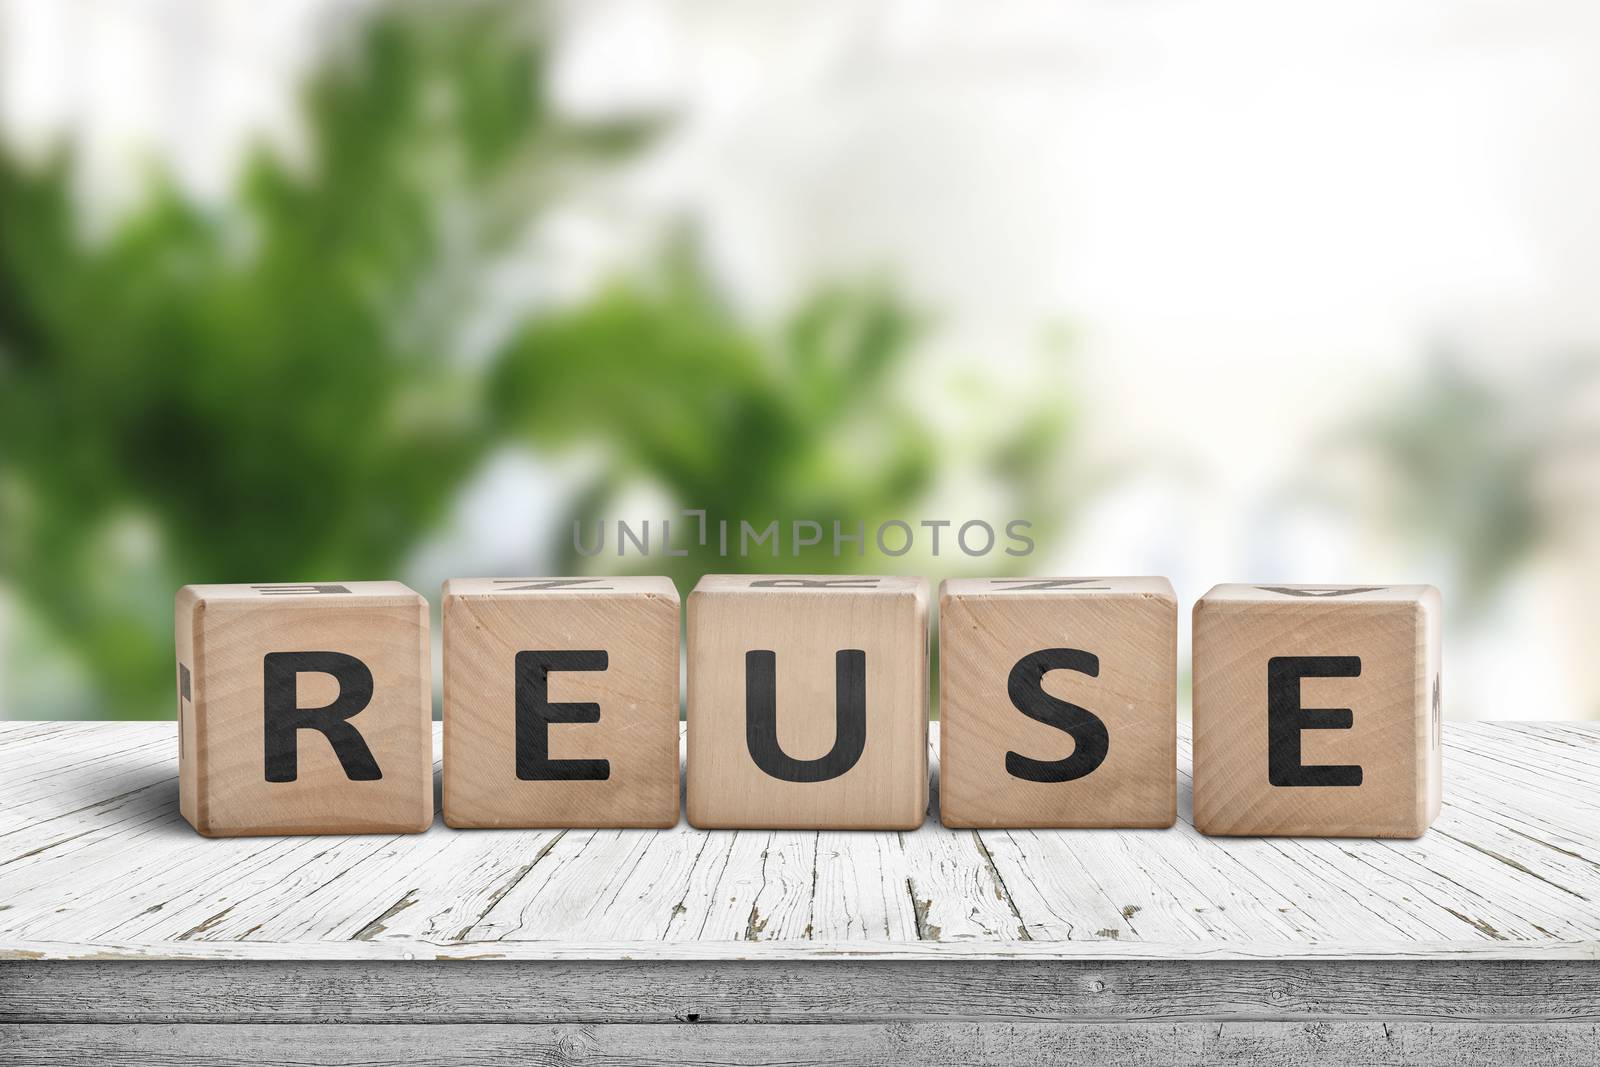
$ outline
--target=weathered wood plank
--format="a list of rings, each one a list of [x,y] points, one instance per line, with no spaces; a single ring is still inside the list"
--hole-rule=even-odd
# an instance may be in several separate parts
[[[604,830],[564,835],[535,870],[535,874],[518,882],[469,932],[469,937],[484,940],[562,940],[566,931],[589,930],[592,937],[604,937],[604,925],[609,908],[621,899],[629,877],[639,872],[640,865],[659,832],[642,830]],[[659,909],[660,931],[644,940],[657,940],[668,924],[670,904]],[[640,921],[638,909],[634,910],[635,921]]]
[[[8,835],[53,817],[78,812],[176,777],[175,762],[167,739],[145,741],[126,747],[117,738],[96,742],[94,748],[80,751],[63,739],[13,754],[6,745],[7,766],[15,776],[5,787],[6,809],[0,813],[0,835]]]
[[[1170,831],[951,832],[933,821],[906,833],[699,833],[682,824],[668,832],[452,831],[440,826],[420,836],[201,841],[174,813],[172,723],[12,725],[0,734],[0,768],[22,763],[26,773],[0,777],[0,816],[25,795],[32,821],[0,832],[0,951],[11,955],[335,959],[459,958],[569,959],[596,956],[818,958],[888,954],[924,959],[929,951],[1001,958],[1323,958],[1329,956],[1589,959],[1600,950],[1600,819],[1589,818],[1600,788],[1600,729],[1589,725],[1449,724],[1446,808],[1433,832],[1416,842],[1212,839],[1196,834],[1190,822],[1186,730],[1180,738],[1180,823]]]
[[[815,832],[749,830],[708,832],[708,842],[697,859],[688,890],[668,930],[668,940],[809,939],[816,842]]]
[[[973,830],[946,830],[938,823],[940,788],[937,730],[931,730],[929,739],[931,776],[928,821],[915,832],[901,835],[910,872],[909,877],[919,937],[936,941],[982,941],[1026,939],[1029,933],[1014,903],[1007,896],[980,836]]]
[[[156,825],[143,843],[111,864],[97,857],[93,878],[80,887],[73,885],[70,864],[30,897],[43,892],[59,901],[53,913],[40,915],[37,908],[19,917],[30,935],[47,939],[89,932],[115,940],[125,938],[157,942],[194,939],[231,940],[252,935],[266,919],[274,917],[326,886],[339,885],[340,894],[359,887],[357,880],[340,880],[356,863],[399,841],[411,842],[419,839],[395,836],[249,838],[208,841],[200,846],[187,826],[175,818]]]
[[[899,832],[824,831],[817,834],[812,926],[814,938],[837,941],[914,941],[918,939],[917,918],[910,885],[911,870]]]
[[[1084,845],[1065,846],[1054,831],[983,831],[980,835],[995,869],[1033,941],[1107,940],[1140,940],[1133,928],[1125,926],[1124,908],[1132,903],[1113,899],[1075,852]],[[1091,830],[1073,832],[1073,840],[1117,832]],[[1194,940],[1186,932],[1177,941]]]
[[[430,833],[447,835],[448,843],[431,864],[413,868],[402,893],[396,894],[394,884],[388,887],[392,900],[381,914],[368,920],[354,937],[405,942],[460,942],[468,940],[473,927],[511,890],[532,873],[566,832],[561,830],[457,832],[437,825]],[[335,936],[338,931],[331,929],[317,939]]]
[[[0,720],[0,737],[21,739],[40,736],[75,725],[71,720]]]
[[[936,1019],[1236,1021],[1240,1019],[1369,1018],[1447,1021],[1600,1022],[1600,964],[1535,961],[1438,962],[1434,961],[985,961],[933,958],[920,961],[594,961],[523,963],[481,961],[466,967],[457,962],[36,963],[0,963],[0,1022],[366,1022],[490,1023],[669,1022],[694,1016],[704,1023],[859,1022]]]
[[[419,1062],[453,1065],[497,1065],[509,1062],[672,1064],[688,1061],[737,1065],[860,1064],[878,1065],[974,1063],[1131,1065],[1242,1062],[1326,1067],[1330,1061],[1431,1067],[1469,1063],[1535,1062],[1560,1067],[1592,1064],[1600,1026],[1579,1023],[1486,1025],[1371,1020],[1338,1022],[1086,1023],[944,1022],[785,1026],[779,1033],[767,1027],[641,1024],[489,1025],[355,1024],[325,1027],[236,1024],[158,1024],[58,1026],[12,1025],[0,1026],[0,1064],[197,1064],[251,1067],[266,1061],[350,1067],[411,1066]]]
[[[624,960],[858,960],[951,958],[989,960],[1315,960],[1323,959],[1476,961],[1489,960],[1586,961],[1600,959],[1600,943],[1589,941],[1476,941],[1188,942],[1166,943],[1112,940],[959,942],[858,940],[610,941],[456,941],[437,943],[403,938],[280,942],[253,940],[186,940],[158,942],[0,940],[0,960],[216,961],[221,960],[497,960],[520,961]]]

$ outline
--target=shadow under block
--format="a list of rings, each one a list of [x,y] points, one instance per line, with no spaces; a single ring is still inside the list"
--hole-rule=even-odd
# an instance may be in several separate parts
[[[428,606],[423,597],[397,581],[305,584],[186,586],[176,596],[181,813],[203,836],[220,836],[423,832],[432,822],[432,698]]]
[[[451,827],[657,828],[675,826],[679,812],[679,599],[673,583],[665,577],[612,577],[606,578],[451,579],[444,584],[444,818]]]
[[[687,803],[689,823],[699,828],[912,829],[923,824],[928,798],[928,592],[923,579],[905,577],[706,575],[689,597]]]
[[[1194,810],[1196,827],[1206,834],[1414,838],[1422,835],[1439,812],[1442,792],[1440,714],[1440,595],[1432,586],[1304,586],[1266,584],[1217,586],[1195,605],[1193,627]]]
[[[940,816],[945,826],[984,828],[1169,827],[1176,821],[1176,674],[1177,598],[1165,577],[1085,579],[949,579],[942,584],[940,602]]]

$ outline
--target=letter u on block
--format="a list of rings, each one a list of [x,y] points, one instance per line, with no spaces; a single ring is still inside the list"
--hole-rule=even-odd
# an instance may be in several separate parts
[[[849,771],[860,759],[866,742],[866,662],[864,649],[847,649],[836,652],[836,706],[834,743],[825,755],[814,759],[797,760],[784,751],[777,733],[776,696],[776,653],[770,650],[752,650],[746,653],[746,741],[748,751],[762,771],[779,780],[793,782],[821,782],[837,778]]]
[[[704,828],[907,829],[921,825],[927,808],[927,589],[921,578],[814,576],[706,576],[690,595],[688,610],[688,814],[691,824]]]

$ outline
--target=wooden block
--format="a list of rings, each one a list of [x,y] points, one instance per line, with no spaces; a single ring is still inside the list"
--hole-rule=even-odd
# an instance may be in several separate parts
[[[423,597],[396,581],[342,583],[185,586],[176,596],[180,740],[180,811],[205,836],[422,832],[433,822],[431,708],[432,704],[428,607]]]
[[[920,827],[926,811],[928,782],[927,717],[927,586],[920,577],[744,576],[703,577],[688,600],[688,821],[701,828],[898,829]]]
[[[1266,584],[1217,586],[1195,605],[1193,631],[1194,805],[1196,827],[1206,834],[1414,838],[1422,835],[1438,813],[1442,796],[1440,709],[1440,594],[1431,586],[1306,586]]]
[[[679,804],[679,599],[673,583],[666,577],[451,579],[444,584],[444,818],[451,827],[671,827],[678,821]]]
[[[949,579],[942,584],[940,603],[940,802],[942,823],[951,827],[1168,827],[1176,821],[1176,664],[1177,600],[1167,578],[1115,577],[1082,579]]]

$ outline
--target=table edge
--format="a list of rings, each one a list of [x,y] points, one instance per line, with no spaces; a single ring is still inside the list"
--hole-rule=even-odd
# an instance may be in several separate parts
[[[1485,943],[1450,942],[1297,944],[1280,942],[1200,943],[1077,942],[1010,941],[1006,942],[616,942],[602,943],[489,941],[447,944],[410,940],[378,941],[275,942],[100,943],[16,940],[0,942],[0,961],[199,961],[402,962],[410,960],[465,961],[614,961],[659,962],[885,960],[920,961],[977,960],[1056,961],[1248,961],[1271,962],[1335,960],[1494,960],[1555,961],[1600,960],[1600,940]]]

